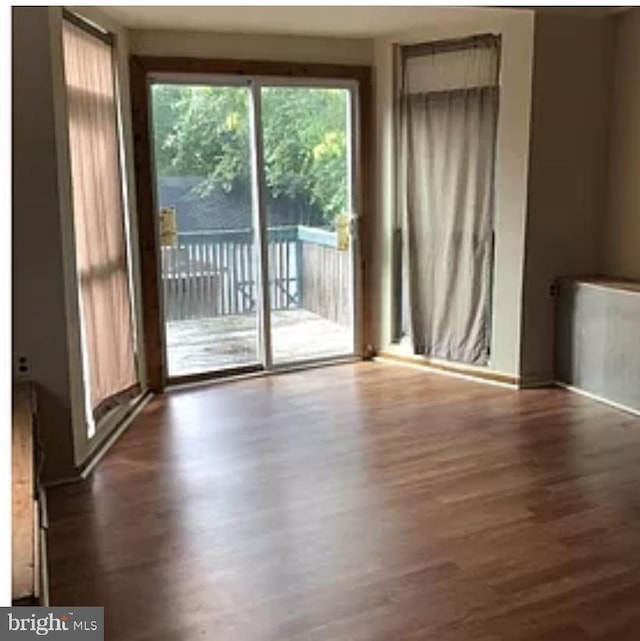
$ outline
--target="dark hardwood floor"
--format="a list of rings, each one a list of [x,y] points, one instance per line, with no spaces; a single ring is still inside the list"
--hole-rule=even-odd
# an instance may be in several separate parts
[[[106,641],[135,640],[296,641],[638,641],[640,637],[640,419],[562,390],[513,391],[389,365],[361,363],[181,391],[154,400],[86,482],[49,491],[49,556],[53,605],[105,605]]]

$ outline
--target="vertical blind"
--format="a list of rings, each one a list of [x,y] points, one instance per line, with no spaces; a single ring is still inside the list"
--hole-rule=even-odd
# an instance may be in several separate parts
[[[415,353],[482,366],[488,362],[490,345],[490,310],[493,246],[493,191],[498,103],[499,37],[487,35],[462,40],[401,47],[399,186],[403,264],[402,322],[405,334],[409,336]]]
[[[109,410],[132,397],[139,391],[134,342],[133,321],[127,260],[124,210],[122,194],[113,50],[109,43],[65,19],[63,27],[64,65],[67,95],[76,268],[78,273],[80,312],[82,328],[85,371],[84,375],[93,416],[96,421]]]

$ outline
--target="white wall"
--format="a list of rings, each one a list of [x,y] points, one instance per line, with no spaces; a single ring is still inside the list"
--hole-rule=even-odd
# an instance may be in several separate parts
[[[554,380],[554,301],[549,290],[557,277],[598,273],[602,268],[602,219],[606,205],[610,84],[613,46],[613,23],[611,18],[575,16],[544,13],[536,16],[528,212],[523,300],[522,356],[521,375],[525,382],[533,383]]]
[[[266,60],[306,63],[348,64],[361,65],[371,64],[373,59],[373,40],[364,39],[238,34],[178,31],[132,30],[130,34],[131,52],[138,55],[155,56]]]
[[[13,356],[24,355],[29,359],[32,379],[37,387],[39,424],[42,439],[47,452],[44,472],[47,479],[67,476],[73,468],[72,410],[63,264],[64,250],[61,226],[54,100],[53,47],[51,36],[52,9],[46,7],[13,7],[13,24],[12,52],[13,60],[13,308]]]
[[[604,269],[610,275],[640,280],[640,9],[636,8],[622,13],[616,18],[615,31],[616,43],[613,100],[611,122],[610,177],[608,207],[605,217],[605,234]]]
[[[377,349],[385,349],[392,339],[392,270],[391,259],[394,209],[393,180],[394,165],[393,134],[393,101],[392,48],[394,43],[407,44],[490,32],[502,35],[502,64],[496,176],[496,246],[493,303],[493,320],[490,370],[514,376],[520,373],[520,342],[522,281],[524,254],[529,146],[529,134],[534,20],[531,11],[485,10],[482,15],[466,22],[425,26],[396,36],[377,40],[375,46],[375,70],[377,121],[376,125],[378,150],[377,157],[378,174],[375,182],[378,186],[374,234],[375,241],[372,281],[375,285],[373,307],[378,310],[374,333]]]

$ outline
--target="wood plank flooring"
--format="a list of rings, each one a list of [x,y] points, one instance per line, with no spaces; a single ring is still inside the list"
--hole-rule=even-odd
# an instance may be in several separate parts
[[[640,419],[562,390],[513,391],[391,365],[361,363],[180,391],[155,399],[85,483],[53,489],[49,494],[49,552],[52,605],[104,605],[107,641],[135,640],[298,641],[637,641],[640,637]]]

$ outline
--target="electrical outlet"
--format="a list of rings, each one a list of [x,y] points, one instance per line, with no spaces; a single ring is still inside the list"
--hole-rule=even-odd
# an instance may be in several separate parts
[[[554,281],[550,284],[549,289],[549,297],[552,299],[556,299],[558,296],[558,285],[556,281]]]
[[[28,357],[24,355],[19,355],[15,358],[14,371],[14,375],[17,380],[24,380],[29,379],[31,375],[31,371],[30,364]]]

